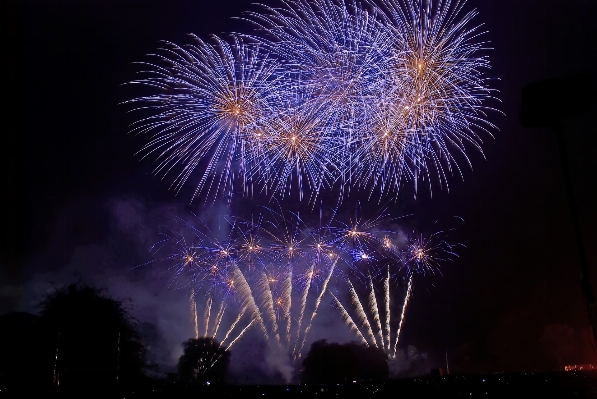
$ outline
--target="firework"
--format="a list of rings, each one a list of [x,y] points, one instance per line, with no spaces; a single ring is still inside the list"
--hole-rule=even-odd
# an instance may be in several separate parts
[[[349,287],[350,297],[352,303],[356,311],[357,316],[366,332],[373,345],[378,346],[370,323],[367,315],[355,289],[351,282],[347,278],[347,283]],[[377,310],[377,308],[374,309]]]
[[[350,258],[349,262],[355,265],[360,270],[361,263],[372,264],[385,258],[382,252],[384,249],[382,245],[388,234],[395,234],[396,232],[387,231],[381,226],[393,221],[384,210],[378,213],[375,217],[368,219],[359,214],[360,210],[360,203],[357,206],[354,217],[347,222],[338,221],[333,225],[330,224],[329,228],[334,237],[332,243],[343,250],[344,254]]]
[[[222,335],[218,336],[227,305],[225,298],[221,298],[218,311],[215,317],[211,318],[211,311],[214,301],[213,297],[210,292],[205,299],[205,311],[202,319],[198,314],[197,299],[196,292],[192,296],[192,304],[191,308],[193,312],[195,338],[206,337],[212,338],[218,340],[219,337],[220,346],[230,349],[233,344],[239,340],[253,323],[254,319],[248,321],[244,328],[239,333],[237,328],[236,335],[229,344],[226,344],[228,339],[235,330],[235,329],[246,313],[246,307],[243,307],[235,318]],[[199,335],[201,323],[202,325],[201,331],[203,334]]]
[[[176,217],[171,225],[164,227],[161,240],[151,248],[157,254],[167,251],[166,255],[155,259],[174,273],[169,286],[176,289],[190,288],[191,312],[196,336],[217,336],[227,311],[242,310],[238,317],[224,333],[223,344],[244,316],[251,320],[250,324],[258,326],[274,350],[285,347],[289,354],[293,352],[300,353],[298,346],[302,343],[315,316],[339,258],[321,254],[314,242],[315,235],[304,232],[307,228],[297,214],[284,215],[264,207],[265,213],[250,221],[227,216],[219,227],[226,232],[212,231],[206,222],[194,215],[187,220]],[[316,295],[314,310],[310,314],[306,311],[310,292]],[[309,325],[301,325],[306,313],[309,318]],[[231,342],[237,342],[244,333],[244,329]],[[299,292],[300,299],[293,300],[293,296]],[[298,323],[295,327],[293,321],[298,319]],[[323,277],[323,284],[317,284]]]
[[[316,199],[322,187],[331,187],[339,175],[337,162],[330,162],[330,158],[338,158],[340,149],[337,138],[329,128],[333,125],[330,121],[327,108],[322,105],[309,102],[309,97],[295,88],[286,93],[287,100],[279,112],[264,129],[263,143],[265,149],[259,171],[264,188],[280,198],[290,195],[293,189],[298,192],[298,198],[302,201],[305,191],[309,192],[312,200]]]
[[[191,288],[191,310],[194,323],[195,336],[223,336],[222,343],[237,343],[251,326],[258,326],[273,352],[286,355],[292,362],[301,358],[315,318],[328,294],[348,327],[364,342],[383,350],[394,358],[404,322],[407,308],[412,296],[414,277],[437,273],[442,263],[456,256],[456,246],[448,243],[445,236],[449,230],[426,235],[413,231],[408,234],[387,228],[395,222],[383,209],[370,219],[362,216],[358,206],[353,217],[343,222],[336,209],[332,209],[330,219],[324,223],[321,209],[317,226],[311,214],[304,220],[296,213],[285,212],[263,207],[264,212],[249,220],[227,215],[219,226],[223,231],[212,231],[204,221],[194,215],[188,221],[177,217],[174,224],[165,229],[164,239],[159,241],[158,250],[173,251],[160,259],[173,273],[171,286]],[[407,281],[404,300],[399,314],[392,318],[394,297],[403,283]],[[339,290],[349,297],[349,306],[343,302]],[[366,296],[359,292],[365,286]]]
[[[163,226],[161,233],[162,239],[149,249],[158,257],[154,261],[168,265],[168,270],[173,270],[173,276],[169,283],[169,288],[176,289],[184,289],[188,287],[195,290],[202,286],[205,286],[227,296],[234,293],[234,286],[231,273],[235,258],[235,249],[228,240],[229,236],[222,240],[217,238],[200,218],[195,217],[192,222],[176,217],[170,226]],[[163,252],[168,252],[165,256],[159,257]]]
[[[372,279],[370,275],[369,280],[369,288],[370,292],[369,297],[370,310],[372,315],[373,315],[373,319],[376,324],[378,335],[380,345],[385,348],[386,345],[384,341],[384,337],[383,333],[384,331],[381,324],[381,318],[378,306]]]
[[[248,46],[235,36],[230,44],[214,36],[212,42],[205,42],[194,35],[195,44],[182,47],[165,41],[167,47],[159,54],[154,55],[156,62],[141,63],[149,68],[144,73],[150,76],[132,82],[157,89],[159,94],[136,98],[127,103],[140,104],[134,111],[142,111],[148,109],[151,113],[133,125],[132,132],[151,135],[150,140],[141,150],[144,156],[155,155],[159,163],[154,172],[159,174],[178,173],[172,185],[178,192],[197,169],[200,173],[192,199],[200,194],[229,197],[239,179],[244,190],[250,190],[253,174],[262,152],[260,139],[263,127],[277,110],[275,106],[279,92],[279,81],[278,64],[256,46]]]
[[[302,350],[304,346],[313,321],[316,315],[323,296],[326,292],[327,286],[333,274],[337,261],[336,259],[332,265],[326,278],[324,281],[322,289],[319,294],[315,302],[315,306],[308,325],[303,334],[303,340],[301,345],[297,352],[292,352],[296,354],[296,357],[300,357]]]
[[[389,271],[384,281],[384,289],[383,308],[379,307],[379,303],[377,299],[377,291],[371,278],[370,277],[367,286],[368,293],[367,298],[369,312],[367,311],[358,293],[350,280],[346,278],[346,283],[349,289],[349,296],[356,319],[360,322],[360,326],[356,323],[348,310],[337,296],[332,294],[335,307],[339,310],[341,318],[352,331],[354,331],[363,344],[375,347],[385,352],[388,357],[393,358],[396,356],[396,351],[406,312],[407,307],[412,293],[412,276],[410,277],[406,294],[403,303],[398,325],[393,332],[390,323],[390,313],[391,297],[389,288],[391,277]],[[393,346],[391,342],[392,335],[395,340]],[[371,316],[374,322],[370,323],[369,318]],[[385,314],[385,318],[383,317],[383,311]]]
[[[349,327],[351,331],[354,331],[360,339],[364,345],[369,346],[368,342],[363,335],[359,328],[353,320],[338,298],[332,293],[331,295],[334,299],[334,303],[341,312],[341,317]]]
[[[465,1],[437,1],[428,0],[406,1],[380,0],[378,12],[383,21],[382,26],[389,32],[391,57],[385,78],[385,85],[361,143],[357,162],[359,182],[367,187],[378,187],[383,191],[397,191],[406,179],[412,181],[417,191],[417,180],[427,180],[430,189],[434,174],[440,183],[447,186],[447,175],[460,170],[457,159],[462,158],[470,165],[470,160],[466,154],[467,147],[471,146],[482,153],[480,132],[488,134],[497,127],[487,120],[487,113],[495,110],[486,104],[495,100],[486,71],[490,70],[490,62],[484,52],[489,49],[488,42],[479,39],[484,33],[479,25],[472,24],[477,11],[463,12]]]
[[[134,132],[153,134],[141,153],[157,155],[156,173],[179,173],[172,183],[177,191],[199,170],[193,199],[200,195],[222,195],[229,200],[237,182],[245,194],[251,195],[255,187],[278,198],[283,198],[295,190],[299,200],[307,197],[313,204],[323,189],[338,190],[338,202],[350,193],[351,188],[367,190],[368,194],[395,195],[404,184],[412,181],[416,195],[419,181],[426,181],[430,189],[434,180],[447,187],[449,175],[460,172],[459,161],[471,162],[465,151],[471,146],[482,153],[482,135],[497,129],[487,118],[495,90],[490,88],[488,42],[479,40],[485,32],[473,22],[477,11],[463,12],[465,1],[406,1],[380,0],[379,5],[364,5],[351,0],[286,0],[277,8],[262,5],[262,12],[247,12],[244,17],[268,35],[243,35],[247,45],[235,34],[231,45],[216,37],[211,44],[196,38],[197,44],[181,47],[169,43],[156,63],[148,63],[150,77],[132,82],[158,89],[160,94],[140,97],[129,102],[150,113],[132,126]]]
[[[191,291],[189,297],[190,309],[193,322],[194,330],[194,335],[197,340],[199,337],[199,323],[197,311],[197,305],[193,291]]]
[[[225,298],[220,298],[220,302],[219,309],[212,321],[211,312],[214,301],[211,291],[205,296],[205,311],[202,319],[198,316],[197,297],[197,292],[192,292],[191,299],[191,310],[194,323],[195,339],[204,338],[210,338],[219,342],[219,347],[229,351],[244,335],[252,326],[256,320],[255,318],[246,321],[244,327],[240,330],[236,328],[241,320],[246,320],[245,316],[247,308],[246,306],[242,308],[232,323],[229,325],[222,338],[218,335],[227,305]],[[221,354],[200,360],[199,371],[206,372],[212,368],[220,358]],[[203,324],[203,336],[199,334],[200,323]],[[228,338],[234,336],[229,343]]]
[[[318,146],[324,154],[323,175],[332,179],[321,179],[329,187],[336,179],[341,181],[341,188],[350,183],[352,166],[359,130],[363,129],[372,110],[369,105],[372,100],[379,97],[382,79],[390,56],[388,44],[390,32],[382,28],[374,8],[366,8],[354,1],[302,0],[290,0],[282,3],[281,8],[263,7],[263,12],[246,12],[246,18],[268,33],[265,37],[252,37],[278,56],[291,72],[296,90],[308,94],[303,96],[302,117],[311,122],[307,127],[317,129],[309,135],[318,138]],[[318,115],[315,121],[310,116],[313,112]],[[306,170],[304,176],[311,177],[311,171]]]
[[[442,262],[449,261],[458,256],[455,249],[463,244],[452,244],[447,242],[443,237],[448,233],[444,231],[439,231],[427,236],[414,231],[408,234],[406,246],[401,252],[402,260],[408,275],[413,275],[418,274],[423,275],[441,273],[440,266]]]
[[[275,307],[279,304],[274,302],[271,286],[269,285],[277,283],[277,279],[273,279],[264,272],[261,272],[259,282],[259,296],[262,298],[258,306],[270,321],[270,328],[273,333],[273,335],[276,339],[276,343],[280,346],[280,335],[277,320]]]
[[[263,213],[249,219],[227,216],[220,231],[213,231],[199,218],[189,221],[177,218],[151,250],[172,274],[169,287],[188,290],[195,337],[222,337],[221,343],[233,347],[253,325],[259,328],[271,349],[296,361],[301,357],[315,318],[326,299],[331,300],[343,320],[364,344],[382,349],[390,358],[395,358],[415,280],[441,271],[440,265],[456,256],[456,246],[443,239],[443,231],[428,235],[389,227],[396,223],[384,210],[368,220],[356,212],[353,218],[339,216],[339,206],[352,192],[365,191],[368,197],[396,196],[405,185],[412,184],[416,197],[419,185],[448,187],[448,176],[461,173],[460,163],[472,164],[467,152],[470,148],[482,154],[482,137],[497,128],[488,119],[495,90],[490,88],[488,46],[480,24],[475,24],[476,11],[465,12],[465,0],[383,0],[360,3],[354,0],[283,0],[278,8],[263,6],[260,12],[248,12],[243,17],[267,34],[263,36],[234,34],[228,42],[217,37],[181,47],[169,42],[147,63],[142,77],[132,83],[154,91],[129,101],[138,118],[131,131],[150,137],[139,153],[156,158],[155,174],[172,177],[172,187],[177,193],[189,184],[194,188],[191,201],[224,198],[229,204],[234,194],[251,196],[257,191],[276,201],[292,198],[308,201],[312,211],[319,198],[331,198],[337,204],[324,224],[321,207],[317,226],[315,217],[294,213],[263,207]],[[402,290],[405,298],[400,302],[394,300]]]
[[[400,317],[400,320],[396,334],[396,337],[394,345],[393,356],[395,356],[397,347],[402,329],[408,304],[411,297],[412,291],[412,286],[413,278],[412,274],[409,278],[406,293],[404,300]]]
[[[314,265],[312,265],[307,273],[307,281],[304,285],[303,291],[301,295],[299,315],[296,329],[300,331],[305,311],[307,299],[308,294],[311,287],[311,283],[313,279]],[[297,333],[295,344],[295,349],[297,346],[299,337]]]
[[[382,350],[391,358],[395,358],[399,341],[404,324],[407,309],[412,297],[415,276],[423,276],[439,272],[441,264],[452,259],[457,256],[456,249],[460,244],[449,244],[444,238],[451,229],[446,231],[438,231],[428,236],[414,231],[399,240],[392,240],[388,230],[376,236],[372,235],[380,250],[377,257],[386,256],[383,262],[370,263],[366,270],[369,274],[364,284],[367,295],[365,302],[348,275],[344,276],[350,302],[352,314],[337,296],[333,295],[335,307],[339,310],[342,319],[350,329],[356,333],[358,338],[367,345],[374,346]],[[391,314],[394,295],[398,287],[406,280],[405,293],[400,312],[397,318],[397,324],[391,325]],[[372,276],[378,276],[382,274],[382,269],[386,271],[381,283],[381,290]],[[396,288],[392,288],[391,280],[397,281]]]

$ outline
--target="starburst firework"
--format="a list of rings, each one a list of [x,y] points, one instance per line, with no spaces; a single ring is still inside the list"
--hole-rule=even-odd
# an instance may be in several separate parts
[[[396,195],[406,183],[413,183],[415,195],[419,182],[425,181],[431,191],[434,181],[447,188],[449,174],[461,173],[459,162],[472,163],[465,152],[471,147],[481,152],[482,134],[490,135],[497,128],[487,118],[494,95],[487,72],[491,66],[484,52],[489,49],[480,26],[472,24],[477,11],[464,12],[464,1],[404,1],[380,0],[378,4],[362,4],[352,0],[286,0],[278,7],[262,6],[261,12],[247,12],[244,17],[268,35],[243,35],[246,45],[236,34],[231,45],[215,37],[212,45],[197,38],[197,43],[183,48],[170,44],[156,63],[149,63],[151,77],[133,82],[157,88],[162,94],[140,97],[130,102],[154,112],[133,125],[133,132],[154,134],[141,152],[148,155],[156,152],[159,163],[156,172],[166,174],[179,169],[173,184],[179,191],[196,169],[200,171],[193,196],[222,195],[229,200],[238,182],[244,194],[251,195],[255,187],[279,199],[295,192],[299,200],[307,198],[313,205],[323,190],[337,190],[339,203],[353,190],[366,190],[369,196]]]
[[[276,111],[281,81],[278,64],[257,46],[244,44],[238,37],[233,36],[232,44],[214,36],[212,42],[206,42],[193,35],[196,43],[183,47],[165,41],[167,47],[154,56],[155,61],[142,63],[148,68],[147,77],[131,82],[155,88],[161,93],[137,98],[127,103],[140,104],[133,110],[140,111],[149,109],[152,113],[133,124],[132,132],[151,135],[150,141],[140,151],[146,156],[156,154],[158,162],[155,172],[159,174],[178,173],[172,184],[178,192],[197,170],[199,175],[193,198],[201,194],[229,197],[236,184],[240,183],[244,190],[250,190],[254,174],[263,151],[260,139],[263,127]]]
[[[491,79],[485,74],[491,67],[484,50],[489,50],[488,42],[479,40],[483,34],[482,25],[471,25],[477,11],[464,12],[465,1],[443,1],[419,0],[413,1],[381,0],[378,15],[382,16],[382,25],[389,33],[390,65],[386,72],[383,92],[374,108],[375,113],[364,136],[357,163],[359,180],[364,186],[379,187],[382,191],[398,191],[405,181],[411,180],[417,188],[418,180],[426,180],[431,191],[432,176],[436,176],[440,185],[448,185],[447,176],[456,170],[461,174],[458,162],[461,157],[471,166],[470,160],[466,153],[467,147],[471,146],[482,153],[480,131],[489,135],[497,128],[487,118],[487,112],[496,110],[486,104],[496,99],[489,84]]]

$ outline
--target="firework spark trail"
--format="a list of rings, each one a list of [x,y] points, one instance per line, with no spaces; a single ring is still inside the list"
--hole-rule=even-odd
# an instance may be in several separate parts
[[[412,293],[413,278],[412,274],[409,278],[407,290],[402,309],[399,326],[397,330],[395,343],[394,346],[393,355],[391,356],[395,357],[398,343],[405,316],[406,309]]]
[[[314,268],[314,264],[311,264],[308,274],[308,279],[304,289],[301,296],[300,309],[299,317],[297,323],[296,333],[296,337],[294,347],[292,354],[294,357],[296,352],[300,336],[301,327],[304,314],[306,306],[307,299],[313,277]]]
[[[210,294],[206,303],[206,309],[204,314],[205,332],[203,336],[208,336],[208,330],[211,313],[211,309],[213,301],[213,299],[211,295]]]
[[[236,290],[243,302],[243,306],[249,308],[252,316],[252,318],[256,319],[260,326],[266,340],[269,341],[269,336],[260,311],[256,303],[250,287],[246,280],[244,275],[236,265],[232,270],[232,275]]]
[[[215,237],[214,232],[204,223],[198,225],[188,222],[182,227],[190,229],[191,236],[168,227],[168,238],[175,250],[162,259],[175,264],[176,278],[187,276],[186,284],[194,288],[189,300],[200,294],[205,303],[191,301],[191,310],[195,319],[195,336],[204,326],[198,318],[198,308],[204,308],[205,328],[215,339],[224,327],[223,318],[234,296],[242,313],[226,333],[225,342],[234,337],[241,320],[254,320],[253,326],[258,324],[268,345],[280,355],[285,349],[288,356],[295,359],[300,358],[322,300],[337,269],[346,277],[344,290],[350,294],[352,304],[343,303],[343,311],[349,314],[368,344],[380,348],[389,356],[397,350],[398,340],[413,289],[412,277],[407,289],[400,319],[391,315],[391,279],[405,272],[407,276],[432,273],[438,270],[439,260],[448,260],[454,255],[453,246],[442,239],[441,232],[428,236],[412,231],[406,240],[392,241],[400,233],[386,229],[382,225],[391,221],[385,211],[366,221],[359,212],[347,223],[335,219],[336,207],[330,221],[322,225],[320,212],[319,227],[311,227],[300,219],[299,215],[286,212],[275,213],[264,206],[276,219],[270,220],[261,216],[257,224],[230,215],[225,219],[233,226],[223,239]],[[249,255],[254,256],[258,267],[241,270]],[[357,293],[357,280],[353,272],[368,292]],[[307,312],[310,292],[313,292],[314,306]],[[351,324],[343,314],[344,323]]]
[[[227,339],[238,323],[244,315],[247,309],[246,305],[237,316],[235,320],[231,325],[222,340],[220,345],[223,345],[224,343]],[[252,319],[252,321],[257,319]]]
[[[369,346],[369,344],[349,314],[341,303],[333,293],[331,293],[332,296],[338,309],[340,310],[342,318],[350,329],[352,331],[354,331],[361,340],[364,345]]]
[[[353,305],[356,309],[357,315],[365,329],[373,344],[374,345],[379,347],[365,311],[362,305],[357,293],[349,279],[346,279],[349,286],[350,295],[351,301]]]
[[[390,272],[388,267],[387,277],[384,282],[385,305],[386,319],[385,325],[386,333],[387,352],[389,353],[391,346],[391,340],[390,317]]]
[[[224,350],[229,351],[232,347],[244,334],[253,324],[256,320],[257,319],[252,319],[250,322],[239,334]],[[206,370],[208,370],[212,368],[222,356],[222,354],[221,354],[215,358],[214,359]],[[220,348],[223,348],[223,344],[226,338],[220,343]],[[230,331],[235,327],[231,327]],[[239,318],[236,320],[240,320],[240,316]],[[241,313],[244,313],[244,309],[243,312]]]
[[[286,323],[286,334],[287,348],[290,344],[291,338],[291,324],[292,316],[291,318],[292,295],[292,285],[293,269],[289,268],[286,278],[283,285],[282,290],[283,295],[282,300],[284,318]]]
[[[194,291],[191,291],[191,294],[189,298],[191,309],[191,313],[194,323],[194,328],[195,338],[198,339],[199,337],[198,323],[198,319],[196,301],[195,295]]]
[[[276,343],[277,343],[279,347],[281,343],[278,328],[278,324],[276,320],[276,316],[274,307],[273,298],[270,285],[270,280],[265,272],[261,272],[261,281],[259,285],[261,289],[260,296],[262,298],[260,302],[265,309],[265,314],[268,316],[272,326],[272,333],[276,339]]]
[[[383,331],[379,312],[378,307],[377,300],[373,283],[371,276],[369,276],[370,291],[369,296],[369,301],[370,309],[377,327],[377,331],[379,336],[379,341],[382,348],[386,346],[385,345],[383,334]]]
[[[221,355],[217,356],[218,355],[213,355],[211,359],[200,358],[199,361],[200,365],[199,369],[203,372],[206,372],[212,368],[219,359],[220,359]]]
[[[326,292],[327,286],[331,278],[336,265],[338,259],[336,259],[331,266],[328,276],[325,279],[318,297],[317,297],[314,310],[312,314],[308,325],[304,332],[303,339],[301,346],[297,353],[297,356],[300,357],[302,350],[304,346],[313,321],[316,315],[323,296]]]
[[[239,334],[228,346],[228,351],[244,334],[253,324],[256,320],[254,318]]]
[[[470,144],[482,153],[481,146],[482,140],[473,130],[480,130],[492,135],[488,130],[497,128],[486,118],[487,111],[495,111],[484,104],[484,100],[493,99],[493,90],[488,87],[489,78],[482,72],[490,68],[489,59],[480,53],[488,49],[485,42],[478,42],[481,25],[470,27],[469,23],[477,14],[476,10],[467,13],[459,20],[465,1],[405,1],[381,0],[382,27],[392,32],[390,45],[394,54],[391,61],[394,65],[387,77],[388,89],[384,91],[378,112],[382,113],[383,126],[375,126],[360,147],[368,150],[362,152],[359,175],[373,186],[380,186],[382,191],[387,190],[389,185],[397,192],[403,177],[414,182],[416,194],[417,181],[421,178],[432,184],[431,173],[437,174],[440,186],[448,186],[447,175],[453,173],[454,168],[463,176],[453,152],[459,153],[470,166],[471,162],[465,152],[466,145]]]
[[[216,336],[223,318],[224,313],[225,311],[226,305],[224,301],[222,301],[218,312],[215,319],[212,335],[212,338]]]
[[[212,362],[208,365],[210,366],[203,367],[203,370],[206,371],[211,369],[217,362],[222,356],[221,354],[218,356],[213,358]]]

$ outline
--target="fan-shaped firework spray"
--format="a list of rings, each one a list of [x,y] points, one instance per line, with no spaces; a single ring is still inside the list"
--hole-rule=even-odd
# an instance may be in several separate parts
[[[236,343],[250,326],[258,326],[273,351],[286,353],[290,360],[300,358],[318,311],[329,293],[342,318],[363,342],[380,348],[391,356],[395,354],[412,290],[414,275],[424,275],[436,272],[442,262],[456,256],[455,247],[447,242],[443,230],[427,236],[414,231],[409,233],[389,228],[393,220],[383,210],[367,220],[357,211],[353,217],[342,223],[335,209],[330,219],[324,224],[320,213],[318,226],[311,217],[304,221],[298,214],[263,208],[263,213],[248,220],[231,216],[224,217],[226,235],[211,231],[205,222],[195,216],[186,220],[176,217],[172,226],[164,229],[164,238],[154,248],[159,254],[166,250],[166,255],[156,258],[156,262],[165,263],[173,272],[171,286],[191,289],[192,297],[191,307],[195,325],[195,335],[215,336],[220,331],[224,342]],[[400,314],[391,317],[395,295],[401,290],[400,285],[391,284],[391,280],[408,282]],[[343,304],[342,291],[348,296],[350,305]],[[220,328],[226,314],[229,320]],[[367,294],[359,293],[364,286]]]
[[[357,336],[364,344],[374,346],[382,350],[391,358],[395,357],[408,305],[412,297],[414,278],[438,272],[442,263],[457,257],[456,248],[462,244],[449,244],[444,238],[451,229],[446,231],[439,231],[427,236],[414,231],[397,240],[399,234],[393,234],[394,241],[388,231],[383,231],[383,235],[378,235],[376,241],[380,250],[378,257],[385,257],[383,262],[370,263],[366,271],[369,275],[361,285],[367,295],[359,294],[349,275],[344,276],[348,292],[348,297],[352,306],[347,307],[337,295],[334,296],[334,305],[339,311],[341,317],[350,329],[356,332]],[[391,315],[396,291],[402,290],[402,282],[406,282],[404,298],[395,322],[391,325]],[[374,279],[374,275],[380,277],[380,284]],[[396,281],[400,284],[391,284],[392,280]]]

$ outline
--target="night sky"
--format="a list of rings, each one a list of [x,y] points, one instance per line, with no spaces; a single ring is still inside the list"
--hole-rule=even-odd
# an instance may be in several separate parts
[[[4,175],[8,180],[4,192],[4,235],[0,274],[0,314],[15,311],[35,312],[35,305],[52,284],[59,286],[81,280],[106,288],[116,296],[132,296],[139,320],[158,325],[157,330],[176,329],[176,323],[187,323],[182,311],[171,311],[185,306],[184,297],[168,291],[166,273],[129,271],[149,256],[147,251],[160,218],[169,212],[203,212],[201,203],[189,204],[190,195],[170,191],[168,181],[152,175],[153,161],[135,155],[145,141],[126,132],[134,119],[120,103],[139,94],[124,83],[136,78],[137,63],[156,50],[159,39],[181,44],[191,43],[190,32],[202,38],[231,31],[250,33],[250,26],[235,19],[243,11],[260,9],[248,0],[126,0],[46,1],[8,1],[2,24],[8,28],[4,53],[8,55],[9,73],[4,75],[4,84],[14,93],[5,98]],[[483,153],[469,151],[473,169],[463,168],[464,180],[457,175],[449,177],[449,190],[422,191],[414,201],[408,193],[388,205],[393,216],[410,215],[404,222],[426,232],[449,225],[454,215],[466,221],[450,237],[466,246],[455,261],[444,265],[441,274],[419,281],[409,308],[402,343],[427,356],[428,367],[442,366],[446,349],[453,365],[465,371],[497,371],[542,369],[593,361],[597,354],[592,348],[586,304],[578,282],[580,263],[573,232],[555,134],[547,128],[522,128],[518,122],[523,87],[532,81],[584,72],[596,74],[597,2],[586,0],[469,0],[466,8],[480,11],[476,21],[484,23],[494,50],[488,52],[501,104],[495,104],[505,115],[494,113],[488,118],[499,127],[494,139],[484,135]],[[574,189],[593,289],[597,293],[597,159],[596,108],[594,103],[590,113],[564,121]],[[329,342],[352,339],[347,328],[325,337]],[[189,329],[185,330],[167,342],[182,342]],[[226,212],[220,204],[213,211]],[[165,322],[160,314],[173,317]]]

